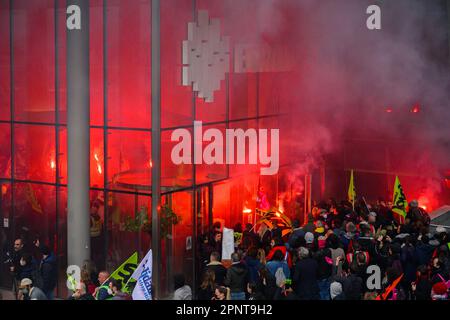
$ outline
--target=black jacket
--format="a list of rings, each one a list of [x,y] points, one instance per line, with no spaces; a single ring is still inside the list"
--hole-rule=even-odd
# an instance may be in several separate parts
[[[42,259],[40,267],[40,272],[42,279],[43,283],[43,287],[42,290],[46,293],[53,291],[56,286],[57,282],[57,275],[56,260],[55,256],[51,253],[46,259]]]
[[[249,275],[248,269],[245,264],[238,262],[240,263],[233,264],[227,271],[225,279],[224,284],[229,287],[232,293],[242,292],[246,292]]]
[[[216,284],[222,286],[224,285],[224,281],[227,273],[227,269],[219,262],[212,262],[207,265],[207,269],[212,270],[215,274],[215,280]]]
[[[293,282],[293,287],[296,294],[300,300],[318,300],[320,299],[318,283],[317,282],[317,272],[318,266],[317,261],[312,258],[307,258],[305,259],[301,259],[296,265],[294,269]]]

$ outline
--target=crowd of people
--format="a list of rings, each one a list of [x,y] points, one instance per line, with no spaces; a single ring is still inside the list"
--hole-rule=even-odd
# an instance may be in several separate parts
[[[198,239],[198,259],[201,269],[201,279],[194,291],[186,282],[183,274],[176,275],[174,281],[174,300],[370,300],[377,299],[402,300],[448,300],[450,284],[450,243],[448,231],[443,227],[431,228],[428,214],[414,200],[409,204],[406,216],[400,223],[397,214],[393,212],[391,204],[379,201],[372,206],[361,203],[354,206],[345,200],[338,204],[331,199],[316,206],[302,225],[296,219],[287,233],[283,231],[286,226],[277,225],[276,221],[256,225],[248,224],[244,228],[239,224],[234,227],[235,234],[242,235],[235,238],[235,251],[227,261],[221,259],[222,245],[222,225],[214,224],[211,230]],[[56,258],[49,248],[36,240],[31,247],[26,249],[24,239],[15,239],[13,248],[8,254],[9,270],[13,276],[13,291],[19,300],[53,300],[57,282],[57,267]],[[80,280],[75,285],[68,299],[73,300],[131,300],[130,294],[122,292],[122,283],[111,278],[108,271],[97,271],[93,262],[87,260],[82,267]]]
[[[203,271],[201,281],[194,297],[191,288],[185,284],[183,275],[176,276],[174,299],[225,300],[370,300],[377,299],[400,300],[447,300],[449,292],[450,247],[447,230],[442,226],[431,231],[429,215],[414,200],[410,203],[404,221],[399,222],[399,217],[392,210],[392,204],[379,201],[372,206],[362,203],[354,206],[345,200],[338,204],[331,199],[318,205],[308,217],[307,221],[301,227],[298,220],[293,221],[293,231],[282,237],[282,230],[275,224],[271,229],[261,223],[256,233],[252,224],[246,225],[241,241],[236,242],[235,251],[231,256],[231,266],[226,267],[220,257],[221,237],[220,224],[214,225],[213,230],[201,237],[199,245]],[[374,271],[379,270],[379,286]],[[236,225],[234,231],[242,229],[242,225]]]
[[[57,265],[56,257],[49,247],[43,244],[38,240],[34,241],[32,246],[26,246],[24,239],[19,238],[14,241],[13,249],[8,252],[6,262],[9,266],[9,270],[13,279],[13,283],[12,290],[17,300],[53,300],[58,278]],[[101,271],[97,273],[94,261],[85,261],[80,272],[80,280],[74,283],[72,290],[69,290],[69,295],[66,299],[73,300],[131,300],[131,296],[122,291],[122,283],[115,279],[111,279],[109,271]]]

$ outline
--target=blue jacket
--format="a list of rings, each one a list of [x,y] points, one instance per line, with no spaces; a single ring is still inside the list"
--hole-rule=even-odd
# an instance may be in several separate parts
[[[275,276],[276,271],[281,267],[283,269],[284,275],[287,277],[285,278],[290,278],[290,270],[286,261],[277,261],[271,260],[273,261],[269,261],[266,265],[266,267],[273,276]]]
[[[40,271],[43,283],[43,287],[42,289],[46,294],[52,291],[56,287],[57,281],[57,275],[56,258],[54,254],[50,253],[47,258],[41,260]]]
[[[249,273],[249,280],[250,282],[254,282],[256,283],[259,277],[258,275],[258,271],[261,269],[262,265],[258,259],[253,258],[246,256],[248,257],[245,257],[244,261],[247,266]]]

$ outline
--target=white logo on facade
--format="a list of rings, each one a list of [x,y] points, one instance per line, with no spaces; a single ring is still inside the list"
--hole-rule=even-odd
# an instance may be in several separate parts
[[[182,85],[187,86],[192,85],[194,91],[198,93],[198,98],[204,98],[206,102],[214,102],[214,92],[220,90],[221,81],[225,79],[226,72],[229,72],[229,64],[230,52],[229,37],[221,37],[220,32],[220,23],[219,19],[210,19],[207,11],[198,11],[198,21],[188,23],[188,40],[183,41],[183,52]]]

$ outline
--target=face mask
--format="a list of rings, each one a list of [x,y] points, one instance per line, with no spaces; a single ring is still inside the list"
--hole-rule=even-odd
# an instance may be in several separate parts
[[[25,288],[21,290],[22,292],[25,296],[29,294],[29,290],[26,288]]]
[[[112,289],[110,288],[109,287],[107,291],[109,295],[112,295],[113,293]]]

